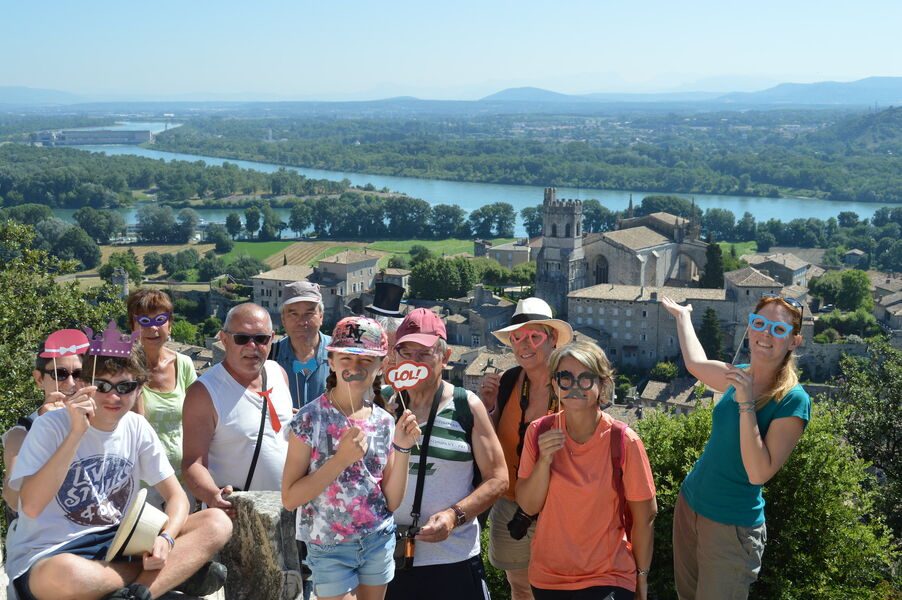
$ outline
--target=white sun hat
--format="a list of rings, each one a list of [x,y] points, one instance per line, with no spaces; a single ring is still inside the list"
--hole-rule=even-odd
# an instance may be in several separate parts
[[[140,489],[135,500],[130,506],[122,520],[105,558],[108,563],[118,556],[135,556],[152,551],[156,538],[166,525],[168,518],[167,514],[146,502],[147,489]]]
[[[535,297],[531,297],[519,300],[509,326],[492,332],[495,337],[506,346],[511,346],[510,333],[527,324],[540,324],[554,329],[557,333],[556,347],[560,347],[570,342],[573,337],[572,327],[565,321],[553,318],[551,307],[542,299]]]

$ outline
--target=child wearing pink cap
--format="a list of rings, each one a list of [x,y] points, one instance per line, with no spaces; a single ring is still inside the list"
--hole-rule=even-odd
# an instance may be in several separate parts
[[[376,321],[362,317],[348,317],[337,323],[327,350],[330,372],[324,394],[300,409],[289,425],[289,450],[283,473],[282,500],[287,510],[298,508],[296,538],[306,543],[317,597],[323,600],[354,594],[357,598],[377,600],[384,597],[386,586],[394,575],[395,524],[392,514],[403,498],[407,483],[409,453],[420,433],[415,416],[406,410],[396,425],[393,418],[378,404],[382,361],[388,350],[387,335]]]

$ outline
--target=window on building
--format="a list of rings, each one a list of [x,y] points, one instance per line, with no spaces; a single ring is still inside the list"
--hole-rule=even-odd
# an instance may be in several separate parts
[[[640,341],[646,341],[647,339],[647,335],[643,333],[644,334],[640,334]]]
[[[577,304],[577,313],[580,314],[583,312],[583,308],[582,304]]]
[[[617,339],[618,338],[618,334],[617,330],[613,330],[611,334],[611,338],[613,339]]]
[[[598,313],[599,315],[603,315],[605,314],[605,310],[603,306],[599,306],[598,309]]]
[[[617,352],[616,348],[611,348],[609,352],[609,354],[613,356],[617,354]]]
[[[615,316],[617,316],[619,313],[619,309],[617,308],[613,308],[611,314]]]
[[[611,319],[611,326],[616,328],[617,327],[619,326],[619,320],[617,319]]]
[[[480,344],[480,339],[481,339],[479,334],[472,334],[471,339],[471,346],[474,347],[478,347]]]
[[[625,315],[629,317],[630,316],[632,316],[632,309],[626,309],[625,311]]]
[[[645,318],[647,317],[647,312],[648,311],[644,310],[642,312],[642,317]]]
[[[626,328],[630,328],[631,326],[631,320],[627,320],[626,322],[625,320],[625,326]]]
[[[632,339],[632,333],[628,332],[624,334],[625,339],[630,340]]]
[[[558,237],[557,234],[557,224],[552,224],[551,231],[551,237]]]

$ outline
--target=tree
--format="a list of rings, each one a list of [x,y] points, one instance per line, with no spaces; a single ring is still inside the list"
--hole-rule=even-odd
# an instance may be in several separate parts
[[[652,380],[665,382],[669,382],[676,378],[678,374],[678,370],[676,364],[669,361],[661,361],[656,364],[649,373],[649,376]]]
[[[492,229],[494,222],[494,215],[492,210],[486,205],[471,212],[468,218],[474,237],[484,239],[490,239],[492,236]]]
[[[292,206],[289,219],[289,228],[297,233],[298,238],[312,225],[311,213],[311,209],[307,202],[297,202]]]
[[[713,308],[709,308],[704,311],[701,327],[698,333],[699,340],[708,358],[712,360],[720,360],[723,355],[723,336],[716,312]]]
[[[722,289],[724,286],[724,261],[721,247],[715,243],[709,243],[706,250],[706,264],[702,275],[699,281],[699,286],[705,288],[713,288]]]
[[[53,212],[49,205],[39,204],[28,203],[4,209],[3,214],[4,218],[8,218],[23,224],[34,225],[53,216]]]
[[[142,260],[144,267],[144,273],[147,275],[155,275],[158,271],[162,263],[162,258],[160,253],[152,251],[145,254]]]
[[[431,258],[420,262],[412,268],[410,279],[410,296],[417,298],[443,299],[460,295],[461,282],[460,273],[453,262],[442,258]]]
[[[107,282],[112,283],[112,276],[116,268],[123,268],[128,275],[129,281],[136,285],[141,283],[143,279],[143,274],[141,269],[138,264],[136,253],[131,249],[129,249],[125,252],[116,252],[112,253],[107,261],[98,271],[101,278]]]
[[[734,235],[736,240],[742,242],[755,240],[757,231],[755,216],[748,212],[744,212],[743,216],[736,224],[734,230]]]
[[[466,224],[465,215],[465,211],[457,205],[438,204],[432,207],[432,234],[435,239],[443,239],[461,237],[469,237],[469,231]],[[462,235],[465,231],[466,235]]]
[[[241,255],[228,264],[226,272],[236,279],[248,279],[269,269],[261,260],[245,255]]]
[[[538,207],[528,207],[521,209],[520,214],[527,232],[528,237],[532,238],[542,235],[543,219],[542,210],[540,206]]]
[[[774,235],[767,231],[759,231],[756,238],[757,248],[759,252],[766,252],[773,246],[776,244],[776,239]]]
[[[411,257],[410,262],[411,267],[412,267],[426,260],[432,259],[434,255],[429,249],[429,248],[421,244],[413,244],[408,251]]]
[[[142,242],[166,244],[175,242],[178,238],[179,229],[172,208],[168,206],[161,206],[150,204],[145,204],[138,209],[137,220],[138,237]]]
[[[261,208],[262,222],[258,239],[265,241],[271,241],[279,238],[282,230],[288,225],[283,224],[271,206],[269,202],[264,202]]]
[[[730,240],[734,239],[735,216],[731,211],[720,208],[709,208],[705,213],[702,222],[709,235],[718,240]]]
[[[72,226],[64,232],[53,248],[53,254],[64,260],[73,259],[78,260],[83,270],[93,268],[99,264],[101,259],[101,251],[96,243],[84,230],[77,226]]]
[[[208,225],[206,232],[206,237],[208,242],[214,243],[216,253],[223,254],[230,252],[234,246],[234,242],[223,225],[215,223]]]
[[[200,220],[199,214],[191,208],[185,208],[179,211],[177,219],[178,221],[178,226],[176,234],[176,241],[182,243],[189,243],[193,237]]]
[[[173,339],[178,342],[188,344],[197,344],[198,328],[186,320],[179,318],[173,320],[171,328],[171,334]]]
[[[389,268],[406,269],[408,268],[408,261],[405,256],[396,254],[390,257],[387,265]]]
[[[601,205],[599,201],[595,199],[587,199],[582,203],[583,213],[583,231],[588,233],[591,232],[601,232],[610,231],[614,229],[616,225],[618,214]]]
[[[836,299],[836,306],[843,310],[853,311],[862,308],[870,311],[874,306],[873,299],[870,293],[870,281],[866,272],[853,269],[842,271],[841,279],[841,288]]]
[[[127,228],[124,220],[120,213],[110,210],[99,211],[91,207],[82,207],[73,214],[75,221],[99,244],[108,244],[110,239],[115,235],[124,232]]]
[[[222,274],[226,272],[226,266],[224,261],[221,257],[213,256],[206,256],[197,263],[198,277],[200,281],[210,281]]]
[[[226,219],[226,229],[233,239],[239,235],[243,229],[241,218],[239,214],[233,212],[228,215]]]
[[[245,209],[245,229],[247,230],[251,237],[257,232],[260,227],[260,220],[261,214],[260,209],[256,206],[251,206]]]
[[[72,225],[56,217],[52,217],[37,223],[34,227],[36,235],[35,240],[35,247],[48,251],[52,251],[59,241]]]

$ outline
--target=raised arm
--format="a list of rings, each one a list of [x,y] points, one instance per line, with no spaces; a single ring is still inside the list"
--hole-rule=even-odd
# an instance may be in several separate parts
[[[691,320],[692,305],[681,306],[665,295],[660,302],[668,312],[675,318],[677,331],[682,354],[687,370],[702,383],[709,388],[722,392],[728,388],[730,383],[726,378],[730,365],[719,360],[709,360],[704,349],[699,341]]]

